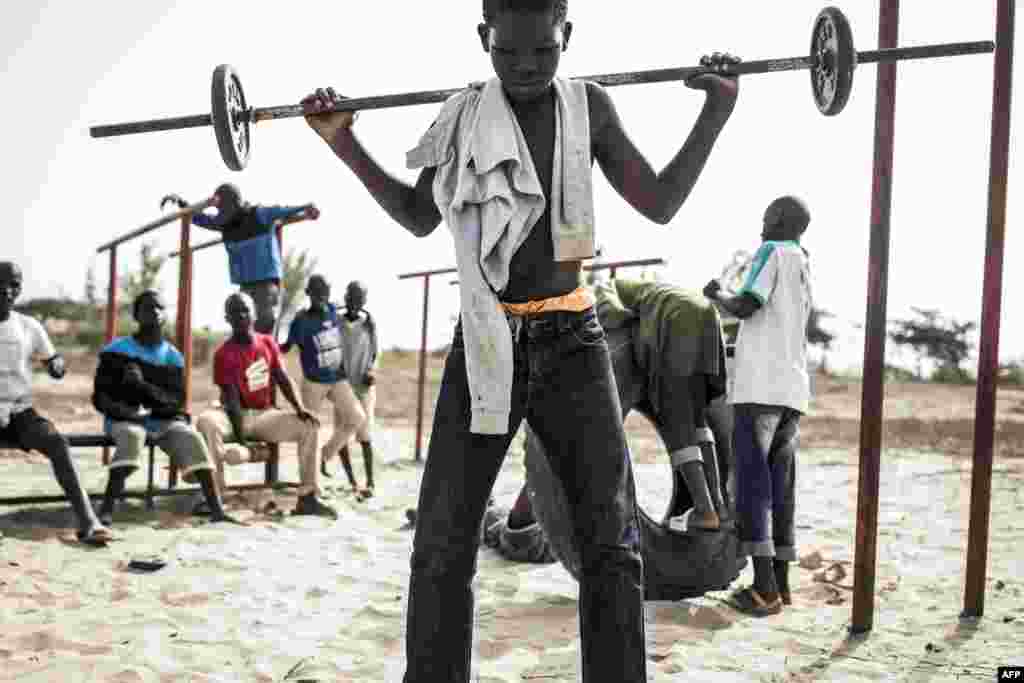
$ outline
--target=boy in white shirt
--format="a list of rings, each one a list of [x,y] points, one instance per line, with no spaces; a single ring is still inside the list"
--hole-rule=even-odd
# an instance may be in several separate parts
[[[791,601],[788,579],[788,564],[796,559],[794,532],[795,492],[795,470],[800,416],[807,411],[810,395],[806,348],[806,328],[812,304],[811,280],[808,255],[799,242],[811,219],[803,201],[787,195],[772,202],[765,212],[761,246],[757,251],[745,283],[735,296],[724,295],[717,280],[712,280],[704,289],[705,295],[730,314],[743,320],[735,349],[735,362],[729,398],[735,413],[734,448],[736,461],[737,511],[742,552],[753,557],[754,585],[735,592],[731,601],[736,608],[755,617],[776,614]]]
[[[64,359],[57,353],[44,328],[35,319],[13,310],[14,304],[21,292],[23,277],[20,267],[10,261],[0,261],[0,441],[13,443],[25,451],[36,450],[50,459],[57,480],[71,504],[78,521],[77,539],[90,545],[104,545],[113,538],[110,530],[100,523],[77,474],[66,440],[50,421],[33,409],[31,391],[33,357],[44,358],[48,373],[55,379],[62,379],[65,373]]]

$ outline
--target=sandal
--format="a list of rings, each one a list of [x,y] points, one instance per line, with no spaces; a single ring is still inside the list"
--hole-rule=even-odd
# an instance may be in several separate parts
[[[765,601],[759,593],[752,587],[747,587],[732,593],[726,602],[736,610],[748,615],[756,617],[764,617],[779,614],[782,610],[782,601],[779,596],[770,602]]]
[[[110,529],[103,526],[95,526],[88,530],[80,529],[76,532],[76,537],[78,541],[86,545],[97,547],[104,547],[110,542],[114,540],[114,536]]]

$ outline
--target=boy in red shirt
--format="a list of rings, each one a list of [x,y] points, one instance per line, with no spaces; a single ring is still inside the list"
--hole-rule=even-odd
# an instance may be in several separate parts
[[[236,293],[229,296],[225,304],[226,319],[232,328],[232,336],[216,351],[214,359],[214,381],[221,389],[221,407],[204,412],[198,419],[197,428],[206,438],[211,456],[217,466],[217,476],[220,487],[224,490],[224,463],[235,464],[251,460],[250,441],[278,443],[294,441],[297,445],[301,483],[298,490],[299,500],[293,514],[337,517],[336,511],[318,499],[317,461],[319,419],[305,408],[295,391],[293,382],[283,366],[276,341],[270,336],[253,331],[253,300],[247,293]],[[296,413],[289,413],[273,406],[273,389],[275,385],[294,408]],[[232,441],[229,445],[225,444],[226,437]]]

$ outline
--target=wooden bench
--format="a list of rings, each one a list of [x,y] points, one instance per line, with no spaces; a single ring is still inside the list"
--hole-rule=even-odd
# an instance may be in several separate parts
[[[154,509],[154,497],[191,494],[198,490],[196,487],[178,488],[178,472],[176,467],[172,464],[167,467],[169,471],[167,489],[162,489],[155,487],[155,455],[156,445],[147,438],[148,458],[147,486],[144,491],[126,490],[121,498],[144,498],[147,509]],[[263,484],[241,484],[229,486],[229,490],[252,490],[283,487],[296,487],[295,483],[279,481],[279,444],[267,444],[270,454],[264,461],[265,479]],[[64,434],[71,449],[111,447],[115,446],[113,439],[105,434],[77,434]],[[41,495],[0,498],[0,505],[15,505],[66,502],[68,497],[62,495]],[[17,444],[0,441],[0,450],[21,450]],[[98,499],[104,496],[100,493],[90,493],[88,497]]]

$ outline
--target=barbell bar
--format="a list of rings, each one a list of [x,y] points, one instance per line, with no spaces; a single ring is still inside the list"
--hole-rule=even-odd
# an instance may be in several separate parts
[[[855,50],[849,21],[837,7],[826,7],[816,17],[812,31],[810,55],[805,56],[724,64],[718,67],[701,66],[648,70],[586,76],[582,78],[606,87],[685,80],[706,73],[719,73],[739,76],[809,69],[815,102],[822,115],[833,116],[843,111],[852,90],[853,72],[858,64],[878,63],[992,53],[995,48],[993,40],[937,44],[859,52]],[[249,108],[237,70],[223,63],[214,70],[211,89],[212,113],[207,114],[94,126],[90,128],[90,137],[99,138],[209,126],[213,126],[223,160],[231,170],[240,171],[246,167],[251,151],[251,123],[304,116],[303,107],[299,104],[260,108]],[[345,99],[335,111],[353,111],[418,105],[442,102],[466,88],[457,88]]]

